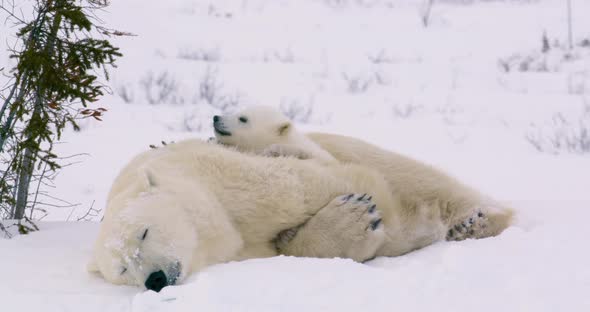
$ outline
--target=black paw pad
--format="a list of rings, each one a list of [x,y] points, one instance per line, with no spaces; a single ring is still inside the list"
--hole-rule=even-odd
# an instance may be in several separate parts
[[[454,230],[452,229],[450,229],[447,234],[447,237],[452,238],[454,235]]]

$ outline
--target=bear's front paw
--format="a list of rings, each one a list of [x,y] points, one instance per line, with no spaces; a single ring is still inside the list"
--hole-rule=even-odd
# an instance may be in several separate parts
[[[453,240],[458,241],[470,238],[478,238],[481,236],[480,233],[484,232],[488,224],[488,219],[486,215],[482,212],[476,212],[470,217],[459,224],[453,226],[449,229],[447,233],[446,240],[450,241]]]
[[[372,196],[365,194],[348,194],[336,199],[334,203],[336,207],[340,207],[351,216],[344,223],[352,223],[351,226],[355,227],[359,230],[368,231],[375,231],[382,228],[382,219],[376,205],[372,201]]]
[[[366,194],[350,194],[335,198],[304,224],[294,228],[283,231],[277,236],[275,242],[277,250],[282,254],[299,256],[329,258],[337,257],[348,258],[361,262],[374,258],[379,247],[384,243],[385,233],[382,219],[376,205],[371,201],[372,197]]]

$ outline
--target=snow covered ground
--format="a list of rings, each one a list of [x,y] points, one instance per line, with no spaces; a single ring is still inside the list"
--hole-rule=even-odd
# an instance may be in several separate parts
[[[169,311],[355,311],[362,310],[453,311],[459,309],[489,311],[590,311],[590,252],[586,238],[590,237],[590,151],[582,153],[590,137],[590,48],[580,44],[566,60],[561,49],[567,40],[565,1],[442,1],[434,5],[427,29],[420,23],[419,1],[407,0],[214,0],[118,0],[101,16],[109,25],[138,35],[117,40],[125,55],[112,75],[111,85],[114,92],[96,105],[110,109],[103,122],[83,121],[81,133],[68,132],[58,150],[61,155],[86,153],[58,176],[53,195],[79,206],[49,209],[38,233],[0,241],[0,307],[28,311]],[[496,238],[437,244],[398,258],[378,258],[365,265],[341,259],[326,260],[280,257],[217,265],[191,277],[185,285],[170,287],[157,294],[130,287],[114,286],[86,273],[85,266],[99,224],[92,222],[57,222],[81,218],[94,201],[94,208],[102,209],[109,186],[119,169],[135,154],[158,142],[211,136],[211,115],[251,104],[275,105],[291,116],[301,128],[352,135],[436,165],[481,190],[516,207],[518,223]],[[575,43],[590,39],[590,1],[572,0]],[[553,49],[548,54],[541,54],[541,38],[545,31]],[[3,25],[2,38],[10,31]]]

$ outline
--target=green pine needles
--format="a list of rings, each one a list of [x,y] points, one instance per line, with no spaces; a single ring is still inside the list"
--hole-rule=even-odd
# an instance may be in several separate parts
[[[34,211],[37,197],[31,183],[41,183],[47,172],[56,172],[60,167],[59,156],[53,153],[53,144],[60,140],[64,127],[71,125],[75,130],[79,130],[76,120],[89,117],[99,120],[105,109],[91,106],[105,93],[105,85],[98,79],[99,73],[108,79],[107,68],[114,65],[116,59],[123,55],[106,38],[128,34],[110,30],[98,25],[94,13],[108,6],[107,0],[37,0],[34,4],[34,21],[25,21],[14,14],[14,6],[10,7],[4,1],[0,2],[0,12],[5,13],[19,26],[17,47],[10,50],[16,66],[6,74],[10,81],[0,92],[0,219],[24,219],[27,211]]]

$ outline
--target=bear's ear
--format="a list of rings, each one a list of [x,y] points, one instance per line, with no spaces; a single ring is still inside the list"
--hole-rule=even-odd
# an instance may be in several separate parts
[[[278,130],[278,132],[279,136],[283,136],[288,134],[290,131],[291,127],[291,123],[288,121],[279,125]]]
[[[156,180],[154,176],[149,170],[145,170],[145,186],[146,188],[151,190],[153,188],[157,186],[157,184]]]

